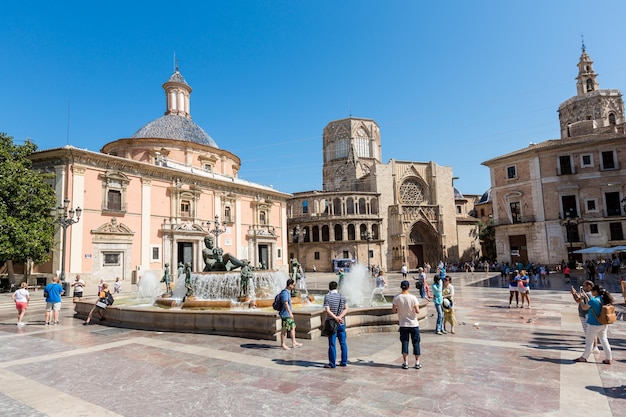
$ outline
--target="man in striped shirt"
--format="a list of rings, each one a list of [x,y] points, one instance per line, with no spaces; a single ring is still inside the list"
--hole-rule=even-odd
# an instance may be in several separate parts
[[[324,307],[326,311],[326,320],[335,320],[337,325],[336,332],[328,336],[328,353],[329,363],[323,366],[326,368],[336,368],[336,339],[339,339],[339,343],[341,348],[341,360],[339,366],[347,366],[348,360],[348,351],[346,339],[346,328],[344,318],[348,311],[348,307],[345,296],[341,295],[338,291],[338,283],[332,280],[329,284],[329,292],[324,299]]]

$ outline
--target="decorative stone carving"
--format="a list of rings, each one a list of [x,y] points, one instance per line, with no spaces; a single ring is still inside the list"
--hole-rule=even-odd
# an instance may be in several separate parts
[[[424,194],[423,189],[416,179],[410,178],[403,181],[399,188],[399,192],[400,200],[403,205],[417,205],[421,204],[424,200]]]

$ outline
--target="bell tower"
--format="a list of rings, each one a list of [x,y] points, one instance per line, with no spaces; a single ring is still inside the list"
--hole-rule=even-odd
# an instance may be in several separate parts
[[[577,96],[583,96],[587,93],[599,90],[599,85],[597,81],[597,75],[593,69],[593,62],[587,53],[584,43],[582,45],[582,53],[580,57],[578,65],[579,71],[578,77],[576,78],[577,82]]]
[[[597,79],[598,74],[594,71],[593,62],[587,52],[583,41],[581,55],[579,59],[576,83],[577,95],[570,98],[561,104],[558,109],[559,115],[561,138],[565,138],[593,134],[622,132],[624,121],[624,106],[621,92],[616,89],[600,89]]]

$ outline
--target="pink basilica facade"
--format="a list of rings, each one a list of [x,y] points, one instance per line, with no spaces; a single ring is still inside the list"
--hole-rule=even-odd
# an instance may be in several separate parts
[[[202,257],[205,236],[212,235],[220,248],[240,259],[246,259],[254,266],[272,269],[287,269],[286,200],[289,194],[239,178],[240,159],[231,152],[219,148],[213,139],[191,119],[190,110],[191,89],[177,69],[163,86],[166,93],[166,110],[165,115],[145,125],[132,136],[105,144],[99,153],[69,146],[36,152],[31,158],[36,169],[54,174],[53,185],[60,205],[66,198],[70,201],[69,208],[82,208],[82,214],[78,222],[68,227],[64,246],[60,227],[50,263],[33,266],[32,274],[49,278],[60,272],[64,263],[66,280],[70,281],[79,273],[87,282],[112,281],[117,277],[128,283],[135,283],[144,272],[151,271],[161,276],[167,262],[175,279],[179,262],[190,262],[193,271],[202,271],[204,264]]]

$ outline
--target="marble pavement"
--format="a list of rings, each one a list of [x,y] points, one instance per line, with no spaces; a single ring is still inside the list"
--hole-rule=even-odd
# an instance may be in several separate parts
[[[80,320],[74,319],[71,299],[65,299],[59,326],[44,326],[42,292],[34,292],[24,328],[15,325],[15,310],[9,294],[0,294],[0,415],[5,416],[444,416],[626,416],[626,324],[622,319],[609,328],[614,361],[612,365],[602,365],[603,353],[593,354],[588,364],[571,362],[583,352],[583,332],[576,308],[561,275],[551,274],[550,284],[532,291],[532,309],[507,308],[508,292],[497,276],[452,274],[456,292],[456,314],[459,321],[456,334],[435,335],[433,318],[422,324],[422,369],[402,370],[398,333],[363,334],[348,337],[350,364],[345,368],[325,369],[327,339],[303,340],[304,347],[283,352],[276,343],[251,339],[194,334],[164,333],[119,329],[99,325],[83,326]],[[307,280],[309,287],[325,288],[332,274],[310,274]],[[399,291],[399,274],[390,274],[389,295]],[[620,293],[614,293],[621,304]]]

